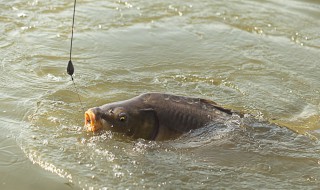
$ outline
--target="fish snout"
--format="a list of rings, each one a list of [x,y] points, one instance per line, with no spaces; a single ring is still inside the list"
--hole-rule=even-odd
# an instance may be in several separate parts
[[[85,126],[88,132],[90,131],[94,132],[100,129],[101,127],[101,123],[99,117],[99,108],[92,108],[88,110],[85,113]]]

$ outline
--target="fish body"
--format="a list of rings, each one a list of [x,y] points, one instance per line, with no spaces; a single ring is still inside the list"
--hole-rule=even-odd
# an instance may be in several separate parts
[[[231,110],[222,108],[212,101],[199,98],[195,98],[159,93],[146,93],[127,100],[106,104],[99,107],[92,108],[85,112],[85,124],[87,127],[88,131],[96,131],[103,129],[123,133],[134,138],[141,138],[149,140],[163,140],[175,138],[186,132],[195,129],[203,127],[210,123],[211,124],[223,124],[232,117],[233,112]]]

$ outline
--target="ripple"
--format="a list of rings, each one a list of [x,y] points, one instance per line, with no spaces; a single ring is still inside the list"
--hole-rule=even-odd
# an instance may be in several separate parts
[[[9,137],[6,137],[8,138],[0,142],[0,167],[9,167],[16,164],[21,162],[21,157],[19,157],[17,153],[14,151],[16,151],[16,147],[13,145],[9,145],[7,144],[12,142],[9,142]]]
[[[33,163],[33,164],[37,164],[44,169],[51,172],[56,174],[63,178],[65,178],[72,182],[72,175],[63,169],[56,167],[54,164],[47,161],[41,159],[41,158],[36,151],[28,151],[30,152],[25,152],[27,156]]]
[[[1,38],[0,41],[0,48],[4,48],[2,49],[7,48],[13,45],[15,43],[13,41],[9,41],[3,38]]]
[[[8,150],[6,150],[3,148],[1,148],[0,151],[0,167],[7,167],[13,165],[18,162],[19,159],[14,155],[16,155],[15,153]],[[11,148],[9,147],[4,147],[7,148]]]

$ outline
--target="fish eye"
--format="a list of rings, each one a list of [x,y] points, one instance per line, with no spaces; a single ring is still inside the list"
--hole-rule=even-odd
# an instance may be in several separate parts
[[[119,114],[119,120],[122,122],[124,122],[126,119],[127,118],[126,113],[123,113],[123,112]]]

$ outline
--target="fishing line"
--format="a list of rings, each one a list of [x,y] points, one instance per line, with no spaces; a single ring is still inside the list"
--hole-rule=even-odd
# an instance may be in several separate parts
[[[72,27],[71,41],[70,48],[70,56],[67,68],[67,73],[70,75],[77,95],[83,111],[84,113],[84,108],[81,100],[77,89],[75,84],[74,79],[72,75],[74,74],[74,68],[73,64],[71,60],[72,54],[73,37],[74,29],[75,12],[76,4],[76,0],[74,0],[74,8],[73,12]]]

